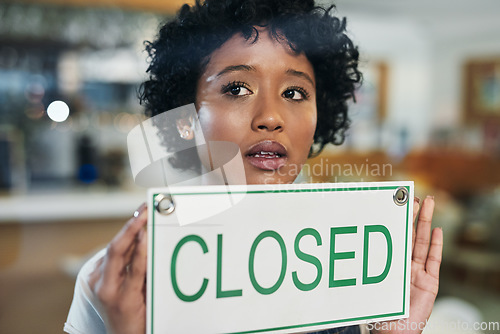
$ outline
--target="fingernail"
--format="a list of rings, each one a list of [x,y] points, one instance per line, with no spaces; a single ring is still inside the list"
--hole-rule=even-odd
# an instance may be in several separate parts
[[[419,197],[415,196],[414,198],[417,203],[419,204],[421,200]]]
[[[146,207],[146,203],[144,203],[134,212],[133,217],[137,218],[145,209]]]
[[[434,200],[434,196],[430,195],[429,194],[426,198]]]

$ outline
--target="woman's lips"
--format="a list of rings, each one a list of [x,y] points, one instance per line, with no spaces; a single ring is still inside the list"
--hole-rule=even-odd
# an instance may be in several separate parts
[[[285,147],[281,144],[277,142],[273,141],[262,141],[250,147],[245,156],[248,162],[253,166],[259,169],[266,170],[275,170],[281,167],[286,163],[287,159],[287,152]]]

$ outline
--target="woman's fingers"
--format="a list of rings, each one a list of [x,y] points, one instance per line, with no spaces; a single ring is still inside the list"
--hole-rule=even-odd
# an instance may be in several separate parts
[[[431,243],[428,255],[426,262],[426,272],[436,279],[440,278],[439,277],[439,271],[441,263],[442,258],[443,240],[443,232],[441,228],[435,228],[432,232]]]
[[[147,219],[146,210],[146,205],[142,204],[140,208],[134,213],[134,217],[132,217],[118,233],[113,239],[109,245],[108,251],[111,251],[111,256],[123,256],[135,240],[137,234],[144,225]]]
[[[429,196],[423,201],[422,206],[418,220],[416,229],[416,233],[414,245],[412,258],[414,262],[423,265],[425,265],[429,248],[430,235],[432,219],[434,207],[434,201],[433,197]]]
[[[118,286],[118,280],[122,275],[126,266],[130,263],[135,247],[137,240],[137,236],[146,224],[147,220],[147,213],[146,206],[143,204],[138,211],[139,213],[129,220],[108,245],[106,257],[104,265],[103,278],[105,286]]]
[[[416,222],[415,220],[418,214],[418,211],[420,207],[419,202],[420,204],[420,199],[417,197],[415,197],[413,205],[413,221],[412,219],[413,224],[412,243],[412,250],[414,247],[416,235],[416,231],[415,226],[416,228]]]
[[[132,259],[130,271],[127,280],[127,285],[135,291],[142,291],[145,283],[145,277],[147,269],[147,234],[143,229],[139,233],[137,242]]]
[[[415,196],[413,206],[414,204],[413,211],[413,221],[414,223],[417,216],[420,204],[420,198]]]

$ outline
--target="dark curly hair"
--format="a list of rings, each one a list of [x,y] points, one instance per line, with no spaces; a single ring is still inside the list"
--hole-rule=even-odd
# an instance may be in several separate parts
[[[345,131],[349,126],[347,101],[354,98],[354,91],[361,82],[362,76],[358,69],[359,52],[357,48],[346,34],[346,20],[330,15],[335,6],[324,9],[315,5],[313,0],[207,0],[203,1],[197,0],[193,6],[183,5],[174,19],[163,25],[155,41],[146,43],[146,49],[149,54],[150,64],[148,70],[150,78],[141,85],[140,100],[145,105],[147,116],[154,116],[171,109],[195,102],[197,82],[209,61],[211,54],[235,34],[240,33],[251,42],[255,42],[258,38],[257,26],[266,26],[276,40],[287,42],[296,53],[303,52],[314,68],[316,80],[317,112],[317,126],[314,136],[314,144],[309,155],[319,154],[327,143],[340,144],[344,141]],[[165,143],[174,143],[181,140],[175,131],[159,131],[164,136],[169,136],[173,138],[163,138]],[[175,124],[156,124],[163,128],[172,130]],[[190,166],[175,166],[187,168]]]

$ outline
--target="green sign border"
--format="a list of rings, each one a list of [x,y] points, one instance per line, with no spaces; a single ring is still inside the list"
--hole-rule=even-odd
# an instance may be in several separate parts
[[[322,325],[379,318],[396,316],[405,314],[406,290],[407,259],[408,253],[408,242],[409,220],[409,209],[410,201],[406,205],[406,226],[404,275],[403,296],[403,308],[401,312],[352,318],[342,319],[306,324],[294,325],[278,327],[259,329],[247,331],[227,333],[228,334],[237,334],[260,333],[272,331],[299,328],[303,328]],[[385,190],[395,190],[401,186],[385,186],[380,187],[363,187],[341,188],[302,189],[278,190],[241,191],[230,192],[228,193],[235,194],[284,193],[311,192],[327,192],[350,191],[362,191]],[[152,216],[152,248],[151,295],[151,334],[154,334],[154,262],[155,240],[155,213]],[[170,193],[170,195],[180,196],[187,195],[202,195],[225,194],[229,192],[209,192],[199,193]],[[404,186],[404,187],[410,192],[410,186]],[[155,197],[160,193],[155,193],[153,196],[153,203]]]

